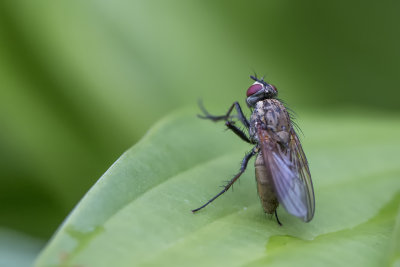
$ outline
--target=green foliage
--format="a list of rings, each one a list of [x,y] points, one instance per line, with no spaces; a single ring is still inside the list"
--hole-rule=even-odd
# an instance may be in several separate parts
[[[382,118],[393,112],[399,112],[399,64],[400,60],[399,1],[275,1],[269,0],[233,1],[186,1],[176,0],[130,1],[54,1],[50,0],[22,1],[0,1],[0,228],[5,230],[0,233],[0,253],[9,264],[14,257],[22,260],[15,265],[30,261],[40,245],[26,247],[21,244],[30,239],[23,234],[47,240],[79,200],[125,149],[135,144],[158,119],[183,106],[195,106],[197,98],[202,98],[210,109],[221,113],[235,100],[243,101],[244,93],[250,82],[248,75],[255,71],[277,86],[281,97],[301,114],[305,111],[332,114],[346,106],[374,113],[380,112]],[[177,203],[167,202],[187,217],[177,216],[189,229],[171,231],[171,235],[192,232],[216,218],[242,209],[245,203],[254,216],[243,215],[247,220],[258,221],[263,227],[261,239],[265,243],[270,232],[263,228],[276,227],[261,215],[255,192],[252,170],[248,171],[233,193],[229,193],[204,212],[195,216],[183,213],[183,209],[195,207],[214,194],[217,187],[236,170],[241,157],[248,148],[204,123],[202,127],[192,125],[193,137],[171,133],[172,143],[161,145],[153,139],[157,134],[148,137],[126,155],[134,154],[134,162],[141,161],[125,177],[115,174],[116,166],[91,192],[104,192],[104,202],[89,194],[46,251],[66,251],[52,257],[51,262],[66,261],[79,261],[78,257],[89,257],[88,247],[98,242],[95,236],[104,236],[111,227],[103,225],[122,204],[137,203],[137,196],[147,196],[147,190],[159,183],[163,191],[169,178],[185,170],[197,173],[193,167],[210,161],[214,173],[192,174],[195,182],[204,181],[202,186],[182,203],[182,192],[178,190]],[[393,162],[396,156],[398,129],[393,120],[380,121],[377,115],[365,120],[361,116],[343,120],[346,116],[339,115],[326,118],[305,117],[306,146],[318,190],[335,190],[340,182],[352,182],[354,191],[365,179],[376,180],[398,174]],[[333,213],[340,219],[347,202],[319,194],[316,204],[339,205]],[[383,199],[371,204],[372,198],[364,202],[354,202],[361,211],[375,205],[383,207]],[[64,235],[83,242],[71,241],[65,250],[58,250],[56,243],[66,245]],[[322,224],[322,209],[317,206],[318,216],[307,228]],[[271,238],[268,247],[275,242],[295,242],[284,234],[281,239]],[[282,214],[286,229],[294,229],[289,218]],[[164,218],[172,219],[174,208],[168,207]],[[185,134],[188,122],[177,119],[174,127],[181,122]],[[11,239],[16,241],[11,254],[8,245]],[[190,191],[190,186],[179,183],[179,187]],[[152,146],[154,153],[142,148]],[[159,240],[168,240],[161,232]],[[134,229],[141,229],[138,220]],[[84,207],[86,214],[77,212]],[[144,172],[149,174],[143,183]],[[151,207],[150,211],[163,212]],[[400,239],[399,228],[395,232]],[[114,178],[118,183],[111,186]],[[382,220],[393,218],[387,215]]]
[[[197,98],[203,98],[207,105],[221,111],[235,100],[243,101],[244,93],[250,82],[248,75],[255,71],[277,86],[282,98],[296,110],[300,107],[314,111],[351,105],[373,110],[398,111],[400,76],[398,72],[400,59],[399,1],[284,1],[262,0],[240,1],[125,0],[115,1],[62,1],[43,0],[27,1],[0,1],[0,210],[0,225],[47,240],[72,208],[96,180],[121,153],[137,141],[159,119],[179,107],[196,105]]]
[[[257,196],[252,163],[235,187],[198,214],[192,214],[190,210],[202,204],[217,192],[220,185],[238,170],[239,163],[245,152],[252,149],[232,134],[221,130],[224,126],[196,119],[194,110],[185,110],[168,117],[154,126],[141,141],[122,155],[98,181],[75,208],[37,260],[36,266],[247,266],[354,266],[379,266],[400,263],[400,253],[398,240],[400,223],[400,168],[398,164],[400,125],[397,118],[378,119],[375,115],[367,118],[349,113],[338,113],[334,116],[310,115],[301,118],[300,123],[305,133],[304,147],[311,165],[316,196],[316,217],[307,224],[286,213],[282,208],[278,210],[283,226],[278,226],[274,219],[264,215]]]
[[[0,228],[0,266],[15,267],[32,266],[34,261],[41,249],[44,245],[44,242],[26,235],[19,233],[9,229]]]

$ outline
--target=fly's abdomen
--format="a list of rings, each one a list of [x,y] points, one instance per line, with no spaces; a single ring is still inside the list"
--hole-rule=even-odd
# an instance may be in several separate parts
[[[276,210],[279,204],[278,200],[274,191],[274,187],[272,182],[272,178],[270,173],[265,165],[261,152],[257,156],[255,163],[255,173],[258,193],[260,198],[261,202],[263,208],[266,213],[271,214]]]

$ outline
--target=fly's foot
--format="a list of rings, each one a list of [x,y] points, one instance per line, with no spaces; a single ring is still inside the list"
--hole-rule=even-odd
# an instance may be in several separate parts
[[[279,219],[277,213],[276,209],[275,212],[275,217],[277,221],[277,223],[280,225],[278,226],[282,226],[282,224]]]

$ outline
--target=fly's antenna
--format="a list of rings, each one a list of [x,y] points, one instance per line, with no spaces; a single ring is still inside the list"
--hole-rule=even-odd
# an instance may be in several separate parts
[[[265,75],[260,79],[258,79],[256,73],[253,75],[255,76],[251,75],[250,74],[250,78],[253,79],[253,80],[263,84],[266,86],[267,86],[267,82],[264,81]]]

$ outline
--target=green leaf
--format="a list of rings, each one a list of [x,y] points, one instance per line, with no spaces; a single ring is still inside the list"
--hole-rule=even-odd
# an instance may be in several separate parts
[[[25,234],[8,229],[0,227],[0,266],[17,267],[32,266],[33,263],[37,255],[40,251],[44,244],[44,242],[38,239],[28,236]]]
[[[220,185],[237,171],[242,158],[251,148],[231,133],[223,131],[223,125],[197,119],[193,110],[184,110],[168,117],[155,125],[139,143],[123,154],[99,180],[80,202],[63,224],[37,260],[36,266],[249,266],[313,266],[375,266],[399,263],[398,231],[399,227],[400,179],[400,167],[398,163],[400,125],[397,117],[384,119],[373,116],[365,117],[338,112],[335,116],[309,115],[301,118],[299,122],[307,136],[302,138],[313,176],[316,198],[316,211],[314,219],[309,223],[304,223],[279,207],[278,211],[283,227],[278,226],[274,219],[264,214],[257,196],[254,175],[254,167],[250,163],[247,171],[233,189],[196,215],[189,211],[198,207],[219,191]]]

